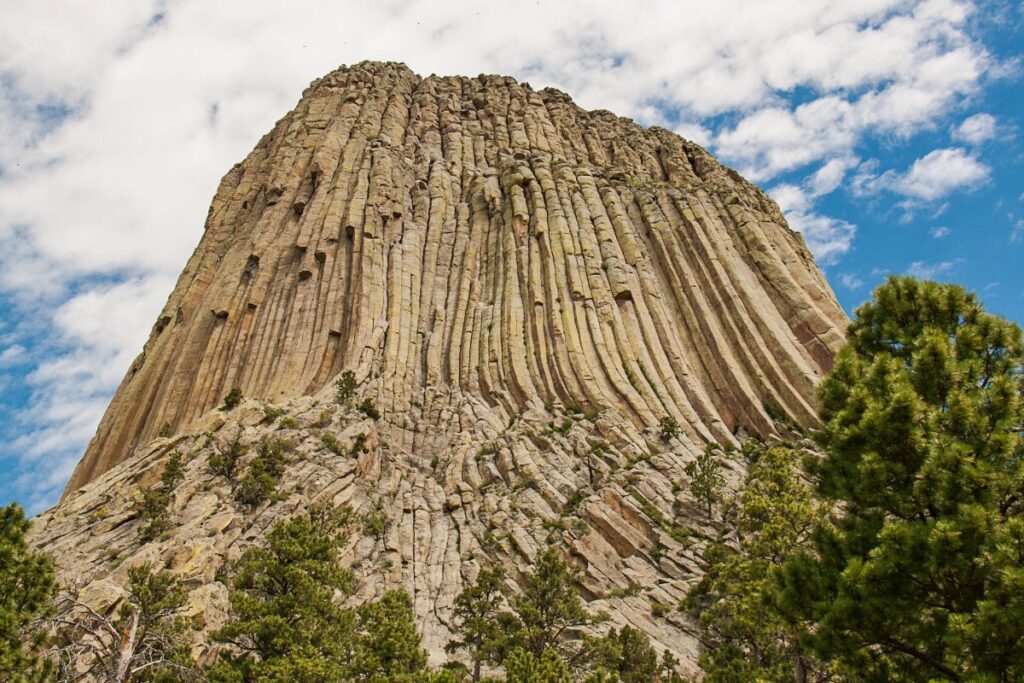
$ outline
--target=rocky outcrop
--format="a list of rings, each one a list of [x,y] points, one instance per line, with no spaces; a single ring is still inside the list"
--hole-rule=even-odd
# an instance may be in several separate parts
[[[317,498],[382,512],[391,521],[386,534],[354,538],[349,555],[366,597],[402,583],[413,592],[427,647],[440,658],[454,596],[482,565],[503,561],[519,576],[541,544],[557,541],[585,572],[587,597],[694,665],[696,644],[683,617],[669,609],[700,574],[699,550],[713,526],[693,503],[683,468],[708,442],[734,443],[745,434],[772,435],[780,417],[805,425],[814,423],[814,388],[841,342],[846,319],[799,235],[788,229],[775,202],[698,146],[660,128],[647,129],[603,111],[583,112],[566,95],[495,76],[420,78],[400,64],[365,63],[333,72],[312,84],[299,103],[219,185],[202,238],[141,353],[121,384],[59,506],[39,518],[35,540],[91,584],[117,586],[121,576],[111,559],[157,557],[196,581],[197,610],[224,609],[216,569],[259,538],[272,521]],[[209,475],[203,464],[213,447],[238,434],[249,442],[281,428],[300,448],[281,485],[291,496],[250,514],[233,503],[227,483]],[[164,539],[140,545],[130,502],[174,450],[191,453],[190,476],[175,497],[175,526]],[[373,421],[334,402],[332,383],[346,369],[359,380],[358,398],[372,400],[383,416]],[[253,400],[226,415],[215,408],[236,385],[246,397],[284,405],[300,427],[268,420]],[[345,442],[365,433],[368,452],[346,458],[324,450],[320,435],[325,429]],[[656,436],[656,425],[666,415],[678,421],[682,433],[667,445]]]

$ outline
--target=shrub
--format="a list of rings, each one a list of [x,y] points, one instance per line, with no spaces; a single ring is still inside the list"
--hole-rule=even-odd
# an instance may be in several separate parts
[[[659,424],[660,428],[660,439],[666,443],[678,437],[680,433],[680,428],[678,422],[671,416],[666,416],[661,419]]]
[[[362,453],[367,451],[366,445],[366,437],[365,433],[359,432],[354,439],[350,451],[350,456],[355,457]]]
[[[241,389],[238,387],[233,387],[223,399],[223,404],[221,408],[222,411],[230,411],[239,405],[243,399],[243,395]]]
[[[337,456],[341,456],[343,453],[343,448],[335,435],[329,432],[324,432],[321,436],[321,441],[324,447]]]
[[[229,479],[233,477],[236,471],[239,459],[244,456],[248,449],[242,445],[238,437],[223,448],[218,448],[218,452],[210,455],[207,462],[208,470],[213,474],[217,476],[222,476]]]
[[[357,409],[368,417],[374,420],[378,420],[381,416],[380,412],[376,408],[374,403],[370,398],[365,398],[357,407]]]
[[[184,479],[184,465],[181,452],[175,452],[170,456],[161,476],[161,482],[165,491],[169,492],[175,489],[180,482]]]
[[[173,428],[170,422],[165,422],[161,424],[158,432],[158,436],[162,438],[166,438],[172,436],[173,432]]]
[[[343,405],[348,404],[353,397],[358,386],[354,374],[351,370],[345,370],[335,384],[336,390],[336,394],[338,402]]]

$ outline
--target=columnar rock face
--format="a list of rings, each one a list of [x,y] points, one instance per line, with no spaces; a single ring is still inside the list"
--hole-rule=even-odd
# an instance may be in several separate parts
[[[323,497],[386,513],[392,523],[384,536],[353,541],[350,559],[368,595],[404,583],[413,593],[428,647],[439,658],[455,593],[484,565],[501,562],[521,571],[544,542],[556,542],[585,571],[587,597],[693,664],[697,647],[682,616],[651,613],[651,604],[673,605],[699,576],[702,538],[716,532],[689,495],[684,465],[709,442],[734,444],[745,435],[772,435],[782,414],[799,425],[814,423],[814,388],[841,342],[846,318],[799,235],[789,230],[775,202],[698,146],[660,128],[646,129],[605,111],[581,111],[566,95],[495,76],[421,78],[399,64],[366,63],[334,71],[311,85],[298,104],[221,183],[210,209],[204,236],[104,417],[58,508],[41,516],[35,538],[97,585],[117,585],[119,569],[109,567],[109,552],[172,559],[197,543],[187,567],[213,581],[218,567],[260,537],[272,520]],[[200,466],[219,441],[237,436],[249,442],[282,428],[303,452],[283,481],[292,497],[250,514],[233,505],[229,487]],[[198,460],[175,502],[181,528],[144,546],[132,546],[130,497],[154,477],[171,451],[184,449]],[[360,381],[356,399],[372,400],[382,415],[376,422],[334,402],[332,384],[347,369]],[[227,414],[215,409],[236,385],[246,397],[281,405],[298,423],[267,419],[253,399]],[[352,459],[324,453],[318,434],[325,429],[351,441],[362,432],[369,451]],[[668,415],[678,421],[682,433],[667,445],[657,437],[657,423]]]

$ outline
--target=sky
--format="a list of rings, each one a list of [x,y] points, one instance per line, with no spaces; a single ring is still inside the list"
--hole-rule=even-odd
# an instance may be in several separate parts
[[[33,514],[55,503],[115,389],[142,345],[177,276],[197,243],[217,182],[298,99],[309,82],[340,65],[371,59],[405,62],[420,75],[497,73],[566,91],[584,108],[608,110],[691,138],[768,191],[782,207],[792,228],[801,231],[841,302],[850,314],[888,274],[901,273],[962,284],[979,295],[990,311],[1024,323],[1024,60],[1024,3],[994,0],[702,0],[482,3],[477,1],[217,0],[0,1],[0,505],[16,499]]]

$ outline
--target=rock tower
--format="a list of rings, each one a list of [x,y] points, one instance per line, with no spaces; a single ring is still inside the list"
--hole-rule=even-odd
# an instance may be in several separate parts
[[[421,78],[399,63],[365,63],[339,69],[312,83],[299,102],[219,184],[201,240],[100,424],[58,507],[40,516],[34,539],[89,585],[99,603],[116,603],[128,558],[159,560],[192,581],[193,611],[215,627],[225,603],[217,569],[261,538],[271,523],[316,500],[328,499],[387,517],[383,534],[355,534],[345,553],[366,597],[403,584],[413,596],[427,649],[441,658],[454,597],[482,566],[503,562],[514,582],[540,548],[554,542],[584,573],[586,599],[621,623],[640,628],[692,668],[698,648],[684,617],[671,609],[700,576],[702,539],[717,531],[688,491],[684,466],[710,442],[725,444],[815,421],[815,387],[842,341],[846,318],[802,240],[769,197],[691,141],[602,111],[582,111],[563,93],[498,76]],[[285,495],[253,512],[234,505],[229,484],[207,473],[205,459],[230,438],[252,443],[274,431],[298,446],[281,485]],[[131,500],[153,481],[172,452],[188,453],[187,478],[175,493],[172,532],[140,545]],[[358,385],[352,405],[339,405],[333,384],[344,370],[353,372]],[[680,425],[678,436],[664,443],[657,425],[668,416]],[[237,408],[221,411],[224,396],[236,386],[246,398]],[[366,398],[381,414],[375,420],[352,407]],[[324,448],[323,433],[335,435],[343,454]],[[737,462],[728,478],[736,486],[743,472]]]

